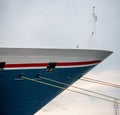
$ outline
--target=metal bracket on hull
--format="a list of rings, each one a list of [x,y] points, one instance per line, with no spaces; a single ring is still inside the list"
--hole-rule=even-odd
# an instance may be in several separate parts
[[[53,72],[53,71],[55,68],[57,63],[53,62],[52,62],[48,63],[48,65],[46,71],[47,72]]]
[[[5,64],[5,62],[0,62],[0,70],[1,72],[4,68]]]

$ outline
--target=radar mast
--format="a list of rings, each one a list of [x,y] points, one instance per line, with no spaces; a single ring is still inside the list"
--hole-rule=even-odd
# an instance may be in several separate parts
[[[97,17],[95,13],[95,6],[93,6],[92,16],[92,20],[91,21],[92,25],[91,38],[91,48],[94,48],[95,47],[96,37],[96,25]]]

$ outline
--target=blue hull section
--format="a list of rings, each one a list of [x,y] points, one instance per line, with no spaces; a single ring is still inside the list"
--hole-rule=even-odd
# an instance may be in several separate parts
[[[44,106],[55,97],[63,91],[62,89],[55,88],[53,87],[38,83],[32,81],[19,78],[19,75],[22,75],[27,77],[30,78],[46,82],[52,84],[64,87],[65,88],[67,88],[67,86],[54,83],[44,79],[37,78],[35,77],[39,74],[44,77],[62,82],[64,83],[71,84],[73,83],[81,77],[87,72],[95,66],[88,66],[90,67],[85,67],[67,68],[55,68],[53,72],[46,72],[46,69],[31,69],[13,70],[4,70],[0,71],[0,115],[33,115],[33,114]]]

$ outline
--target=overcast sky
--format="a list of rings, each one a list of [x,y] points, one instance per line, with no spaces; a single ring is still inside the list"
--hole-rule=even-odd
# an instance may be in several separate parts
[[[96,14],[98,18],[96,26],[96,38],[97,36],[96,45],[96,49],[100,49],[109,50],[115,52],[103,62],[85,76],[88,77],[120,84],[120,0],[0,0],[0,47],[22,47],[45,48],[75,48],[77,43],[79,46],[79,48],[88,49],[88,45],[90,41],[91,25],[91,21],[92,8],[94,4],[96,8]],[[80,115],[113,115],[114,110],[113,109],[113,104],[83,96],[66,91],[63,93],[50,103],[37,114],[35,115],[54,115],[59,114]],[[82,87],[116,97],[120,98],[120,90],[114,88],[106,87],[94,84],[82,82],[83,81],[78,81],[75,85]]]

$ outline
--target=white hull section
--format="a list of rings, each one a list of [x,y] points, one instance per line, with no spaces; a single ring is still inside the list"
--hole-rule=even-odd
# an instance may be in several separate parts
[[[101,60],[101,61],[105,59],[106,57],[112,53],[113,52],[108,51],[98,50],[91,50],[75,49],[39,49],[23,48],[0,48],[0,62],[6,62],[7,64],[11,64],[15,63],[13,64],[22,63],[37,63],[41,62],[39,63],[56,62],[83,62],[88,61]]]

